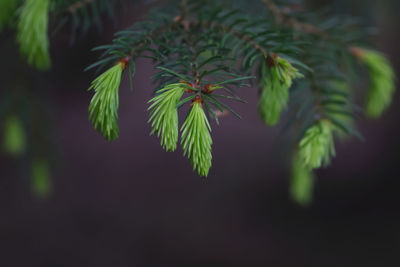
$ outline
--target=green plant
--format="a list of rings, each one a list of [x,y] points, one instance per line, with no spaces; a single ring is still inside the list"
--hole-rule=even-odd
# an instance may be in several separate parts
[[[277,125],[281,120],[285,120],[285,130],[292,134],[286,142],[291,143],[293,160],[291,194],[300,204],[310,203],[314,177],[314,170],[328,165],[335,154],[334,141],[335,134],[361,137],[355,128],[355,121],[359,114],[352,92],[355,82],[351,73],[364,74],[362,64],[371,78],[370,88],[366,94],[366,116],[379,117],[388,107],[395,91],[395,76],[388,60],[383,54],[372,49],[368,42],[368,31],[354,19],[342,15],[331,16],[320,11],[305,12],[300,3],[290,1],[256,0],[251,2],[255,10],[245,9],[240,1],[182,0],[166,2],[162,8],[153,8],[147,18],[116,34],[112,44],[96,47],[94,51],[102,51],[99,60],[86,69],[104,71],[93,82],[90,88],[94,93],[89,109],[89,117],[95,129],[110,141],[118,139],[119,129],[118,124],[119,90],[122,77],[127,76],[132,84],[138,58],[152,59],[156,72],[152,78],[156,84],[153,97],[149,102],[149,121],[163,148],[167,151],[175,151],[179,142],[179,121],[183,122],[180,135],[182,148],[199,176],[207,176],[212,164],[212,154],[211,119],[219,124],[220,114],[227,112],[241,118],[229,105],[229,101],[246,102],[234,94],[238,88],[256,86],[261,87],[258,108],[262,120],[269,126]],[[116,1],[90,0],[51,1],[47,0],[9,0],[1,2],[5,10],[15,10],[20,4],[21,10],[11,17],[8,12],[0,13],[0,29],[17,19],[17,37],[22,53],[33,67],[43,70],[51,66],[48,51],[47,26],[49,13],[56,19],[70,18],[77,29],[93,24],[101,27],[100,13],[112,10],[117,6]],[[184,119],[180,109],[185,106],[189,107],[189,113]]]

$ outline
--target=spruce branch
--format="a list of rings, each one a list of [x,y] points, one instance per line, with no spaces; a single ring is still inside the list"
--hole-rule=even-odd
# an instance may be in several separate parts
[[[224,101],[229,100],[245,102],[235,95],[237,88],[247,85],[247,80],[252,79],[251,73],[258,69],[259,74],[258,81],[261,88],[261,94],[258,108],[263,119],[267,125],[276,125],[285,109],[289,115],[287,125],[295,125],[298,135],[294,138],[299,148],[297,162],[301,161],[302,169],[296,167],[297,176],[293,175],[292,195],[306,204],[306,186],[301,187],[302,181],[311,187],[312,170],[328,164],[335,153],[333,137],[334,132],[340,132],[352,135],[359,135],[352,122],[357,118],[356,105],[352,103],[350,90],[342,90],[339,81],[345,81],[349,66],[344,67],[343,57],[348,57],[351,62],[355,56],[352,50],[343,51],[343,47],[353,47],[361,38],[345,22],[319,28],[314,16],[305,16],[288,8],[282,8],[270,0],[263,0],[274,16],[251,17],[243,15],[240,11],[213,3],[200,1],[182,0],[173,5],[173,11],[152,13],[148,22],[136,24],[124,31],[118,32],[112,44],[95,49],[104,51],[99,61],[90,66],[102,68],[124,59],[132,79],[135,66],[135,58],[142,57],[152,59],[157,72],[152,77],[156,87],[154,96],[149,102],[151,134],[156,134],[160,139],[161,146],[168,151],[174,151],[178,142],[179,108],[192,102],[189,113],[181,129],[182,135],[181,143],[193,166],[201,176],[206,176],[211,166],[211,143],[209,119],[213,118],[218,124],[222,114],[230,113],[242,118]],[[196,118],[197,123],[191,122]]]

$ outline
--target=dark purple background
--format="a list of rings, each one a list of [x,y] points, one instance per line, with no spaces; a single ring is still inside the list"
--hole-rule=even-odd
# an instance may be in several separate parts
[[[53,168],[54,193],[48,200],[40,200],[32,196],[27,178],[21,175],[20,164],[16,161],[2,157],[0,163],[0,266],[28,266],[32,267],[69,266],[73,267],[112,266],[384,266],[400,266],[398,255],[400,248],[400,208],[398,155],[400,146],[400,130],[397,126],[397,117],[400,112],[398,94],[391,109],[379,121],[362,120],[358,126],[366,138],[365,142],[351,140],[337,145],[337,157],[330,168],[318,172],[314,203],[309,209],[300,208],[290,201],[287,194],[289,173],[286,156],[282,152],[277,129],[269,129],[262,124],[256,111],[257,95],[256,89],[247,89],[239,93],[250,102],[235,107],[244,116],[241,121],[232,116],[224,118],[220,126],[213,125],[213,167],[207,180],[200,178],[192,172],[189,161],[183,157],[180,149],[175,153],[164,153],[157,138],[148,136],[150,131],[146,109],[152,90],[151,80],[152,66],[147,60],[138,61],[133,93],[129,91],[126,81],[121,89],[120,106],[120,139],[113,143],[107,143],[94,131],[87,118],[87,110],[91,95],[86,90],[94,73],[82,73],[82,69],[95,60],[96,54],[86,52],[94,46],[108,42],[111,38],[112,26],[100,39],[93,33],[73,47],[67,45],[68,36],[64,32],[52,41],[54,70],[45,76],[49,80],[47,91],[50,98],[54,100],[55,141],[60,152]],[[389,54],[395,66],[399,66],[398,38],[389,13],[380,13],[376,9],[378,25],[384,26],[382,33],[377,40],[378,46]],[[123,16],[121,28],[136,19],[144,10],[139,8]]]

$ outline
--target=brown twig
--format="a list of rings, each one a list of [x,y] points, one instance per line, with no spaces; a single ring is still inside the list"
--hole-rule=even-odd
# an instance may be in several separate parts
[[[95,1],[96,0],[82,0],[80,1],[75,3],[68,7],[67,10],[69,13],[74,14],[77,10],[82,8],[87,5]]]
[[[146,45],[146,41],[155,37],[165,32],[172,27],[174,26],[172,25],[176,25],[177,21],[174,21],[174,23],[165,25],[158,27],[144,37],[142,41],[141,41],[134,47],[132,49],[130,53],[127,57],[128,60],[130,60],[135,57],[138,52]]]
[[[287,26],[289,26],[299,31],[301,31],[307,33],[321,35],[325,35],[325,33],[321,30],[313,25],[301,22],[293,18],[291,18],[287,19],[288,12],[284,12],[281,8],[277,6],[273,0],[262,0],[263,2],[272,13],[274,15],[276,23],[279,24],[283,24]]]
[[[231,33],[239,39],[244,41],[248,44],[252,46],[255,50],[260,52],[261,53],[266,57],[270,56],[269,55],[273,56],[275,54],[271,53],[265,49],[250,37],[247,35],[243,33],[241,33],[235,30],[231,27],[223,25],[215,25],[215,28],[223,32],[226,32]],[[206,27],[204,28],[209,28],[211,27],[211,23],[204,22],[202,26]]]
[[[272,13],[274,15],[276,23],[285,25],[302,32],[321,36],[322,37],[328,39],[332,39],[332,37],[317,27],[311,24],[305,23],[299,21],[294,18],[286,18],[288,12],[284,12],[282,9],[277,6],[273,0],[262,0],[263,2]],[[361,58],[363,55],[360,48],[356,46],[347,46],[347,50],[354,56],[357,58]]]

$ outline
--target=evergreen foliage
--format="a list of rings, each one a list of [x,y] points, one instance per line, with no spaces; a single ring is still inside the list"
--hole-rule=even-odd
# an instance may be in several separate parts
[[[155,67],[153,97],[149,102],[151,134],[156,134],[160,139],[161,146],[167,151],[175,151],[178,143],[180,108],[185,106],[190,110],[181,127],[181,144],[185,153],[200,176],[207,176],[211,166],[211,133],[212,120],[219,125],[222,113],[242,117],[230,107],[230,101],[247,102],[236,95],[238,89],[257,84],[260,88],[258,108],[262,121],[271,127],[284,120],[284,131],[290,133],[285,141],[294,148],[290,156],[293,160],[292,165],[291,196],[301,204],[306,206],[311,200],[314,177],[313,170],[329,165],[331,158],[335,155],[334,132],[344,136],[361,136],[354,125],[361,113],[353,96],[354,74],[359,80],[363,73],[356,65],[357,60],[366,66],[371,85],[367,93],[365,112],[369,117],[378,117],[388,108],[395,92],[395,75],[388,58],[383,54],[372,49],[368,41],[368,30],[355,19],[318,10],[308,12],[301,8],[302,1],[255,0],[251,2],[252,10],[243,1],[177,0],[164,2],[160,1],[160,8],[152,8],[148,16],[130,27],[116,33],[112,43],[94,48],[100,55],[99,60],[90,65],[86,70],[96,69],[104,72],[94,80],[89,88],[94,94],[89,106],[89,118],[95,129],[111,142],[119,136],[118,116],[120,83],[123,73],[130,79],[131,88],[136,70],[136,61],[140,58],[151,59]],[[0,30],[10,24],[17,29],[17,37],[21,52],[33,68],[46,71],[50,66],[48,28],[50,15],[57,29],[68,22],[72,27],[72,41],[77,32],[85,33],[90,27],[95,26],[100,30],[105,16],[111,17],[121,1],[111,0],[3,0],[0,4]],[[19,151],[23,145],[14,143],[10,138],[11,151]]]

